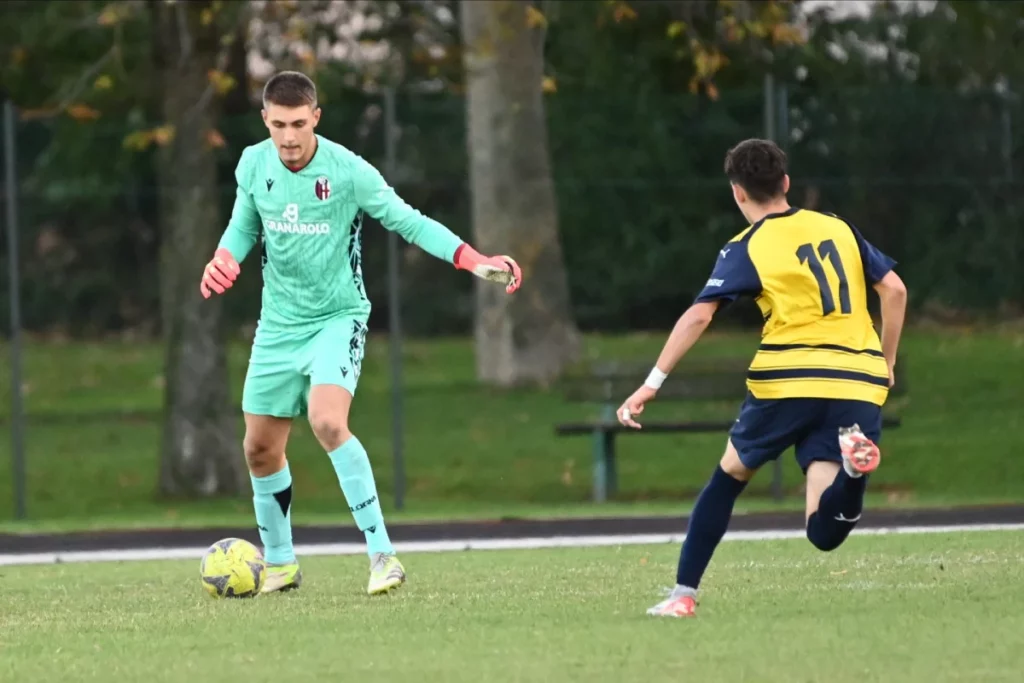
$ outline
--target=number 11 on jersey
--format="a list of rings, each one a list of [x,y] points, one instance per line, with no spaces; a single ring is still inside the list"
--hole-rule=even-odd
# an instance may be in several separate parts
[[[839,290],[840,310],[841,314],[850,314],[852,310],[850,299],[847,277],[837,248],[833,240],[829,239],[820,242],[816,252],[813,245],[809,243],[801,245],[795,252],[801,263],[807,263],[818,284],[822,303],[823,316],[827,316],[835,311],[835,301],[829,285],[822,261],[829,260],[839,280]]]

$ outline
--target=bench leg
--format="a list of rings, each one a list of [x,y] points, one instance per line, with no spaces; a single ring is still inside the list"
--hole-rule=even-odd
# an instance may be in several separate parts
[[[606,492],[607,498],[614,499],[617,494],[617,475],[615,445],[616,433],[607,431],[604,435],[604,452],[605,462]]]
[[[593,435],[593,502],[602,503],[615,495],[617,487],[614,446],[615,436],[614,432],[595,431]]]
[[[599,431],[595,431],[593,435],[593,501],[596,503],[602,503],[606,501],[606,462],[604,456],[604,446],[603,433]]]

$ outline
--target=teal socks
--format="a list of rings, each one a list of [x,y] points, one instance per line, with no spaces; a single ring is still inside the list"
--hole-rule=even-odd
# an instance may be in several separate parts
[[[337,475],[342,490],[358,528],[364,532],[367,544],[367,552],[371,556],[377,553],[393,554],[394,550],[385,527],[372,469],[365,449],[357,437],[353,436],[338,448],[329,454]]]
[[[392,554],[394,550],[386,530],[371,466],[366,452],[360,441],[354,436],[329,454],[343,492],[357,526],[365,534],[368,554],[385,553]],[[288,463],[282,470],[266,477],[250,476],[253,489],[253,503],[266,561],[273,564],[289,564],[296,561],[292,540],[291,520],[292,480]]]
[[[256,477],[250,474],[253,490],[253,500],[260,537],[264,547],[265,561],[274,564],[290,564],[296,561],[292,541],[290,514],[292,491],[292,480],[288,463],[277,473],[264,477]]]

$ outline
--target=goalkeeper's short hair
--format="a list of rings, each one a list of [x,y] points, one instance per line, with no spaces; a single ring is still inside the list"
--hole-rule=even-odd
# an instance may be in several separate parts
[[[317,94],[315,85],[309,77],[299,72],[293,71],[283,71],[277,73],[268,80],[263,91],[263,105],[265,109],[271,104],[292,108],[307,105],[314,109],[317,104]]]

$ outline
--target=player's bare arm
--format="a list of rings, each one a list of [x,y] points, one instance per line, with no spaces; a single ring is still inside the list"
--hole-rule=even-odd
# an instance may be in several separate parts
[[[895,272],[890,270],[874,287],[880,298],[882,323],[881,340],[882,351],[889,368],[889,387],[894,385],[894,369],[900,337],[904,323],[907,300],[907,290],[903,281]]]
[[[703,334],[722,304],[727,305],[741,296],[756,296],[763,290],[758,274],[750,258],[746,237],[753,228],[749,228],[731,240],[720,250],[709,279],[690,307],[678,320],[647,380],[618,410],[617,417],[622,424],[635,429],[641,429],[634,417],[642,412],[646,401],[653,399],[670,372]],[[771,211],[784,212],[789,208],[783,196],[756,204],[748,201],[747,192],[737,185],[733,185],[734,197],[748,219],[754,222],[763,221]],[[783,174],[779,180],[780,188],[788,188],[788,176]]]
[[[621,424],[637,429],[642,427],[634,418],[643,412],[645,403],[654,399],[663,382],[685,355],[701,337],[711,322],[719,304],[717,301],[695,303],[679,318],[668,338],[650,374],[644,384],[633,393],[622,405],[616,413]]]
[[[727,305],[741,295],[755,295],[761,290],[761,283],[747,252],[747,245],[743,237],[748,233],[749,229],[730,241],[720,250],[710,277],[690,308],[677,321],[655,365],[644,384],[631,395],[618,410],[617,417],[623,425],[636,429],[642,428],[634,418],[643,411],[645,403],[653,399],[667,376],[702,335],[723,303]],[[766,205],[755,207],[748,218],[763,218]],[[779,205],[773,202],[772,207]]]

